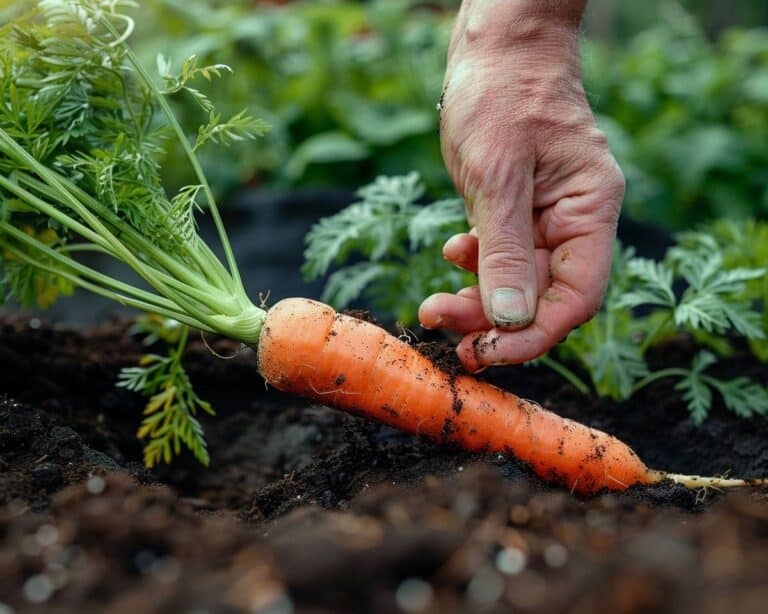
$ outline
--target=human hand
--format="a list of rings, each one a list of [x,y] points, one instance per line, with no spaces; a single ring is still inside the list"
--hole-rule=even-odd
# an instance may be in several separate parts
[[[487,366],[522,362],[540,356],[566,336],[575,327],[591,318],[601,306],[609,275],[615,231],[624,190],[624,178],[594,120],[582,86],[577,36],[581,10],[574,12],[574,4],[583,6],[584,1],[560,2],[571,10],[556,17],[550,12],[507,15],[511,6],[554,4],[536,1],[464,0],[450,47],[441,112],[441,141],[444,160],[457,188],[465,199],[471,232],[452,237],[443,248],[447,261],[478,274],[479,286],[431,296],[420,307],[419,318],[426,328],[446,328],[466,335],[456,350],[465,367],[474,372]]]

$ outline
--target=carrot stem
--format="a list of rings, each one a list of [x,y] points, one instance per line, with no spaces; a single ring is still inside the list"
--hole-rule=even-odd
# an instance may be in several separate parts
[[[553,370],[567,381],[582,394],[587,395],[591,394],[591,389],[578,375],[566,366],[548,355],[544,355],[538,360],[541,364],[546,366]]]

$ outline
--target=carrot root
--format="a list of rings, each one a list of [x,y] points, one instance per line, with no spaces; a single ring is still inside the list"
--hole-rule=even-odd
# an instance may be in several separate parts
[[[513,394],[470,376],[453,376],[441,370],[414,348],[377,326],[336,312],[328,306],[308,299],[284,299],[269,310],[259,339],[258,352],[259,371],[268,383],[281,390],[302,395],[318,402],[377,420],[402,430],[469,450],[509,454],[524,462],[542,479],[559,484],[576,493],[585,495],[607,490],[622,491],[634,485],[657,483],[668,479],[691,488],[727,488],[768,484],[768,480],[742,480],[679,475],[649,469],[626,444],[603,432],[559,416]]]
[[[768,478],[748,479],[743,479],[719,477],[710,477],[659,472],[659,481],[670,480],[691,489],[711,488],[718,489],[750,487],[768,486]]]

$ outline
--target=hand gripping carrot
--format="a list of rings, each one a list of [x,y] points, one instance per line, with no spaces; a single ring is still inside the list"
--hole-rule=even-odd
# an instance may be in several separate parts
[[[258,344],[259,370],[268,382],[278,389],[303,395],[319,402],[371,418],[408,432],[426,436],[437,441],[454,443],[468,450],[508,453],[525,462],[541,478],[564,486],[579,494],[592,494],[604,489],[623,490],[631,486],[670,479],[692,487],[719,487],[748,485],[749,481],[674,475],[649,469],[627,445],[605,433],[559,416],[534,403],[469,376],[450,376],[415,349],[377,326],[336,312],[326,305],[307,299],[285,299],[269,310]]]
[[[746,485],[746,481],[678,476],[649,470],[627,446],[606,434],[562,418],[531,403],[471,377],[447,375],[411,347],[377,327],[334,312],[330,307],[305,299],[287,299],[266,312],[254,304],[246,293],[236,259],[212,191],[195,152],[208,140],[218,140],[226,126],[227,140],[250,138],[264,131],[264,122],[240,112],[231,122],[217,124],[220,114],[211,112],[212,122],[201,127],[194,147],[168,103],[167,95],[126,42],[134,28],[131,16],[122,13],[122,3],[69,0],[44,3],[6,28],[17,35],[0,36],[9,87],[0,88],[0,105],[12,111],[0,114],[0,277],[10,278],[9,287],[21,302],[46,304],[77,287],[200,330],[227,336],[258,348],[260,371],[273,386],[385,422],[398,428],[469,449],[509,453],[527,463],[537,475],[584,494],[671,479],[691,487]],[[202,405],[187,387],[164,385],[152,392],[168,413],[149,412],[149,433],[162,436],[185,407],[186,427],[174,434],[176,448],[201,426],[191,420],[190,402]],[[171,196],[164,192],[160,156],[165,141],[157,137],[158,125],[164,125],[188,159],[197,181]],[[111,101],[93,106],[75,135],[66,119],[81,104],[80,90],[55,77],[70,63],[75,49],[80,60],[73,69],[93,100]],[[130,267],[144,283],[131,283],[110,276],[79,256],[93,251]],[[223,259],[196,233],[195,214],[201,205],[199,195],[215,224]],[[127,376],[132,389],[148,389],[147,370],[137,369]],[[166,459],[172,456],[168,437],[161,448]],[[220,64],[196,70],[218,75]],[[109,170],[109,190],[103,187],[104,168]],[[164,80],[183,85],[181,77],[168,76]],[[57,42],[53,47],[37,44],[42,40]],[[106,79],[103,66],[114,67]],[[195,66],[193,55],[184,66]]]

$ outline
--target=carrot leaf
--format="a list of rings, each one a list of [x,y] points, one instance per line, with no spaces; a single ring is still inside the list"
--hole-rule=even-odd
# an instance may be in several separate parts
[[[267,125],[243,111],[225,120],[197,85],[232,71],[222,64],[201,65],[194,55],[185,61],[178,74],[172,74],[171,61],[159,58],[160,79],[149,74],[128,42],[136,25],[130,14],[138,5],[132,0],[40,0],[33,9],[0,26],[0,266],[3,287],[24,305],[45,307],[77,287],[180,324],[184,331],[169,356],[147,355],[140,365],[122,371],[120,385],[149,397],[140,433],[149,440],[145,454],[147,465],[169,460],[186,445],[203,464],[209,462],[198,414],[214,411],[194,392],[180,360],[189,327],[224,335],[257,344],[266,313],[248,298],[212,191],[194,150],[206,143],[229,143],[262,135]],[[173,194],[164,189],[162,162],[168,145],[182,150],[196,181]],[[168,96],[190,95],[209,117],[192,140],[171,109]],[[204,209],[212,217],[223,259],[197,233],[196,215]],[[98,269],[105,259],[112,259],[134,272],[131,284]]]
[[[768,388],[757,383],[746,377],[739,377],[728,380],[723,380],[704,373],[707,369],[717,363],[717,357],[710,352],[702,351],[694,358],[690,371],[676,384],[676,389],[683,392],[683,397],[687,404],[693,421],[697,424],[701,424],[709,414],[713,399],[712,390],[720,394],[727,409],[741,417],[748,418],[757,415],[768,415]]]
[[[418,173],[403,176],[378,178],[358,191],[359,200],[335,215],[320,220],[307,235],[303,272],[308,281],[323,276],[334,266],[340,267],[327,278],[323,299],[340,309],[366,295],[377,308],[393,314],[402,324],[413,324],[418,305],[429,293],[451,290],[472,283],[473,276],[463,271],[434,265],[442,260],[440,254],[443,241],[451,234],[466,230],[464,208],[461,199],[440,200],[426,205],[419,203],[425,191]]]
[[[182,363],[182,358],[187,341],[188,329],[183,327],[176,343],[167,356],[148,354],[143,356],[139,365],[122,369],[118,377],[118,387],[140,393],[148,397],[143,419],[137,433],[138,438],[147,440],[144,450],[144,462],[150,468],[162,462],[169,463],[174,456],[180,453],[182,443],[200,463],[207,466],[210,460],[202,426],[198,418],[200,412],[215,415],[213,408],[196,394]],[[154,329],[157,336],[164,330],[175,336],[174,328]]]

